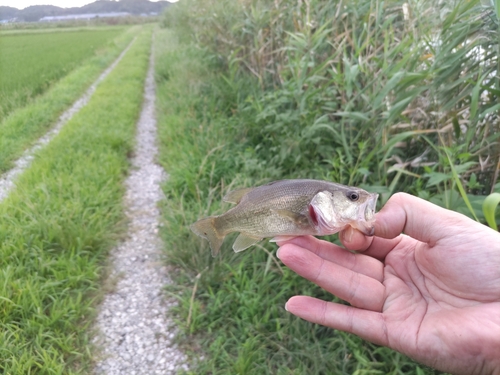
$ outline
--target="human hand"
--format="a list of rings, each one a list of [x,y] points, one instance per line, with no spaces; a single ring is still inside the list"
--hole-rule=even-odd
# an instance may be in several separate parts
[[[333,294],[350,303],[351,307],[304,296],[294,296],[285,304],[288,311],[309,321],[352,333],[374,343],[390,347],[436,369],[457,374],[500,374],[500,233],[457,213],[439,207],[411,195],[400,193],[393,195],[376,217],[374,237],[367,237],[352,228],[342,232],[340,237],[346,249],[359,251],[353,254],[334,244],[311,237],[299,237],[280,243],[279,257],[289,268]]]

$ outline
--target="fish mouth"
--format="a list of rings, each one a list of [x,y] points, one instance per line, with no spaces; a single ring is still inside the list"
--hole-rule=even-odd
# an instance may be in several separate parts
[[[375,230],[374,225],[375,219],[376,203],[380,194],[374,193],[360,206],[358,213],[358,217],[357,222],[353,226],[359,230],[363,233],[368,236],[373,236]]]

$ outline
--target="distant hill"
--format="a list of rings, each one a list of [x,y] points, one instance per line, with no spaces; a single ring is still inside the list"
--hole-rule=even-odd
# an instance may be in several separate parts
[[[0,6],[0,20],[7,19],[11,19],[16,17],[19,12],[20,11],[16,8],[5,6]]]
[[[152,2],[148,0],[121,0],[117,1],[109,0],[99,0],[81,7],[64,8],[48,5],[41,5],[31,6],[21,10],[12,7],[0,6],[0,20],[4,20],[16,18],[18,21],[31,22],[35,22],[46,16],[60,16],[76,14],[94,13],[127,12],[132,14],[155,13],[160,13],[163,9],[172,4],[168,1],[164,1]]]

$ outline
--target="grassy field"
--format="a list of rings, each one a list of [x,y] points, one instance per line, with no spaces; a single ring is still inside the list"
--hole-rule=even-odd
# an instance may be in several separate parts
[[[201,350],[205,358],[194,366],[192,374],[439,374],[396,352],[370,344],[356,337],[299,320],[283,310],[288,297],[298,294],[329,300],[335,298],[289,271],[275,258],[275,245],[266,242],[245,252],[234,255],[229,237],[217,258],[212,258],[207,244],[189,231],[189,225],[199,218],[224,212],[230,205],[221,203],[222,196],[232,188],[253,186],[281,178],[316,178],[357,185],[381,193],[381,205],[396,191],[405,191],[484,221],[481,205],[488,193],[498,192],[499,128],[497,81],[484,78],[497,70],[496,52],[475,57],[473,53],[479,44],[497,52],[498,22],[493,9],[486,9],[477,1],[460,1],[448,6],[411,9],[406,16],[401,1],[310,1],[248,2],[187,0],[170,9],[163,23],[168,29],[157,35],[157,74],[162,163],[170,175],[165,191],[163,235],[169,260],[175,266],[177,286],[167,288],[179,299],[178,317],[185,334],[182,342],[195,360]],[[500,209],[492,219],[500,223]]]
[[[18,180],[17,187],[0,206],[0,372],[7,374],[66,374],[91,372],[89,331],[95,304],[102,290],[100,284],[107,251],[122,232],[122,211],[123,181],[129,167],[127,156],[132,150],[136,121],[142,104],[144,80],[148,65],[151,39],[151,27],[134,29],[137,39],[120,63],[98,88],[88,105],[69,121],[58,136],[38,154],[31,166]],[[87,67],[88,71],[97,73],[95,67]]]
[[[44,92],[55,82],[66,75],[111,42],[117,35],[123,32],[123,28],[104,29],[100,30],[64,30],[60,32],[46,33],[22,33],[12,34],[0,33],[0,121],[17,108],[23,107],[31,100]]]
[[[52,86],[43,94],[33,99],[31,103],[14,111],[0,123],[0,173],[12,167],[13,161],[19,157],[25,149],[45,133],[53,126],[60,114],[79,98],[92,82],[96,80],[100,73],[116,59],[120,53],[130,42],[137,33],[137,27],[132,27],[121,32],[106,48],[100,49],[99,53],[87,59]],[[57,51],[51,51],[46,60],[57,59]],[[31,37],[40,38],[39,34],[30,33],[22,37],[27,38]],[[63,32],[56,35],[65,36]],[[40,59],[44,59],[42,53]]]

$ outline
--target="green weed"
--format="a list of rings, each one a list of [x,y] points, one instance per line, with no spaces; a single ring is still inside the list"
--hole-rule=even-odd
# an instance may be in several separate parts
[[[440,134],[444,146],[464,145],[462,152],[469,153],[471,162],[477,163],[461,175],[463,185],[473,172],[486,192],[491,189],[498,177],[494,172],[499,156],[498,140],[500,136],[495,72],[497,68],[498,22],[491,7],[484,6],[478,1],[458,1],[452,6],[446,4],[366,1],[347,2],[334,0],[299,2],[284,0],[271,4],[260,1],[233,2],[221,1],[204,2],[202,7],[196,0],[188,0],[185,6],[174,7],[165,17],[165,25],[171,25],[209,52],[206,59],[221,77],[217,84],[222,92],[219,105],[230,109],[229,117],[237,117],[227,126],[235,126],[241,146],[251,158],[263,162],[276,178],[287,176],[316,176],[352,185],[381,186],[417,194],[424,182],[419,181],[426,165],[441,159],[441,150],[428,145],[440,143]]]

